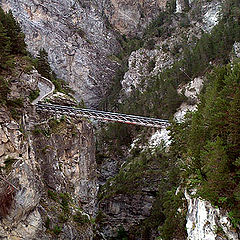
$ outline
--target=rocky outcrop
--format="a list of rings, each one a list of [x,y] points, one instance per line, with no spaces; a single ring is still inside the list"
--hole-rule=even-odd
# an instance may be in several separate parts
[[[48,52],[50,65],[56,73],[58,77],[67,81],[72,89],[76,91],[76,96],[78,100],[83,99],[88,106],[96,106],[99,101],[106,93],[109,84],[114,75],[118,64],[108,57],[117,53],[120,47],[113,32],[115,29],[122,34],[130,36],[141,35],[145,27],[157,16],[159,12],[166,4],[166,0],[150,1],[117,1],[113,0],[103,1],[86,1],[66,0],[62,1],[22,0],[18,1],[8,0],[2,0],[1,5],[5,11],[11,10],[20,23],[26,36],[26,42],[29,50],[35,57],[39,50],[43,48]]]
[[[104,12],[109,21],[113,27],[113,28],[117,30],[122,34],[127,35],[125,36],[132,37],[138,35],[138,36],[142,35],[143,31],[146,27],[153,19],[157,17],[157,16],[161,10],[165,9],[167,0],[134,0],[135,1],[129,0],[109,0],[105,1]]]
[[[144,89],[145,84],[142,85],[144,86],[139,86],[141,81],[144,81],[145,78],[148,78],[152,76],[156,76],[156,74],[169,67],[173,64],[173,60],[169,55],[165,53],[161,50],[155,50],[139,49],[141,50],[134,51],[130,56],[128,61],[129,69],[125,74],[123,79],[121,83],[124,91],[127,95],[135,88],[142,89]]]
[[[181,104],[181,105],[177,111],[174,115],[174,118],[179,122],[184,121],[184,118],[187,112],[191,112],[196,110],[197,108],[197,104],[199,101],[199,95],[203,87],[203,82],[205,81],[201,78],[195,78],[194,80],[183,86],[179,87],[178,92],[179,94],[183,94],[186,98],[187,100]]]
[[[119,46],[111,30],[108,29],[101,11],[102,7],[93,1],[88,2],[83,5],[80,1],[70,0],[61,1],[23,0],[18,1],[4,0],[1,3],[3,9],[7,11],[11,9],[14,15],[20,23],[26,36],[25,40],[29,50],[35,57],[39,50],[43,48],[49,53],[49,61],[53,70],[55,71],[58,77],[67,81],[72,89],[76,91],[76,95],[79,100],[83,99],[89,105],[96,104],[105,93],[106,89],[114,74],[117,65],[107,57],[116,52]]]
[[[101,230],[104,234],[104,236],[110,237],[117,234],[118,230],[123,226],[126,231],[128,231],[133,227],[139,224],[143,220],[150,216],[150,212],[154,201],[154,197],[150,194],[146,192],[138,195],[132,195],[130,196],[121,194],[113,197],[101,203],[100,207],[103,212],[103,218],[101,224]]]
[[[68,106],[77,106],[78,103],[77,103],[76,99],[75,99],[72,97],[68,95],[58,92],[57,92],[50,96],[46,98],[48,99],[46,100],[48,103],[61,105]]]
[[[221,5],[221,1],[192,1],[188,3],[184,0],[179,0],[177,3],[177,9],[185,9],[187,5],[189,10],[183,13],[179,10],[176,11],[183,14],[176,14],[172,15],[170,23],[166,23],[163,25],[168,31],[170,36],[164,34],[158,38],[154,38],[155,45],[153,50],[142,48],[132,53],[129,58],[128,63],[129,68],[121,82],[123,88],[123,92],[128,96],[133,88],[144,89],[149,79],[157,75],[164,70],[172,67],[173,63],[181,58],[181,55],[183,51],[183,47],[180,43],[186,42],[189,46],[195,44],[194,39],[198,39],[201,37],[202,31],[207,32],[211,32],[212,28],[217,24],[220,18]]]
[[[187,227],[188,236],[187,240],[200,240],[204,239],[211,240],[218,240],[216,239],[223,240],[228,239],[235,240],[239,239],[238,233],[234,229],[230,222],[226,212],[222,211],[218,208],[213,207],[209,202],[203,200],[198,198],[194,198],[194,194],[190,194],[185,191],[185,196],[187,200],[188,204],[187,223],[186,227]]]
[[[11,83],[11,91],[9,98],[18,99],[23,96],[24,102],[24,106],[17,119],[13,119],[9,111],[6,107],[2,106],[0,113],[0,171],[1,175],[0,184],[0,221],[0,239],[25,239],[29,240],[38,239],[92,239],[93,233],[93,227],[91,221],[95,216],[96,211],[95,207],[97,190],[95,154],[95,147],[93,133],[91,125],[86,121],[63,118],[57,119],[47,114],[39,115],[34,115],[34,110],[27,99],[30,91],[36,89],[38,81],[38,74],[33,75],[23,74],[21,80]]]

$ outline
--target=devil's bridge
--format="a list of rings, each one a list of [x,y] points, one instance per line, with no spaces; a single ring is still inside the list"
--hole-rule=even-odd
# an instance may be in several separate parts
[[[40,112],[49,112],[56,115],[64,115],[76,117],[81,117],[103,121],[119,122],[122,123],[138,125],[149,127],[155,127],[160,128],[169,124],[167,120],[146,117],[110,112],[101,111],[90,109],[82,108],[78,108],[60,105],[48,104],[42,103],[41,101],[54,91],[54,85],[47,79],[41,77],[38,86],[40,90],[40,95],[32,104],[36,106],[36,110]]]

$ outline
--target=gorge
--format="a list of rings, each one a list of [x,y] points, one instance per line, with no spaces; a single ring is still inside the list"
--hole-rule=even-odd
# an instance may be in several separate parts
[[[0,0],[0,27],[0,177],[0,238],[5,240],[66,239],[110,239],[215,240],[240,239],[240,192],[239,188],[240,130],[240,77],[239,53],[240,31],[240,2],[236,0],[124,0],[45,0]],[[31,103],[38,98],[41,81],[44,77],[52,81],[51,94],[43,99],[45,103],[78,108],[85,108],[168,120],[172,124],[159,129],[113,123],[104,124],[87,118],[37,111]]]

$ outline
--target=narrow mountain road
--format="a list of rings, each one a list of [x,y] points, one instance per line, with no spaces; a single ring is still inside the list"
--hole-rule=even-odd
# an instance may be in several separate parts
[[[31,103],[34,105],[35,105],[46,97],[54,92],[55,88],[54,84],[49,80],[43,77],[41,77],[39,83],[38,81],[38,85],[39,91],[40,89],[39,96]]]

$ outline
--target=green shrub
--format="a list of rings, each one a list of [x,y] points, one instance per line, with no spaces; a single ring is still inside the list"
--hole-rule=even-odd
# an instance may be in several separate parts
[[[50,190],[48,190],[48,197],[57,202],[58,200],[58,198],[57,193]]]
[[[77,224],[83,225],[91,222],[90,221],[90,220],[87,215],[85,215],[78,211],[74,216],[73,214],[73,218],[74,222],[79,223]]]
[[[168,0],[166,6],[166,8],[167,12],[171,14],[171,13],[175,13],[176,11],[176,0]]]
[[[48,229],[50,229],[50,222],[51,224],[50,219],[48,216],[45,222],[45,227]]]
[[[55,225],[53,229],[53,233],[57,235],[59,235],[61,233],[62,229],[59,225]]]
[[[36,99],[39,95],[40,92],[38,88],[37,90],[33,90],[30,92],[29,99],[31,102]]]
[[[0,76],[0,105],[5,104],[7,101],[7,96],[10,91],[8,84],[8,82],[3,78],[5,77]]]
[[[17,98],[15,99],[7,100],[6,104],[11,113],[12,117],[16,120],[19,120],[21,115],[22,109],[24,105],[23,99],[21,98]]]
[[[19,24],[14,18],[11,11],[7,12],[6,14],[0,6],[0,73],[2,69],[10,69],[14,67],[13,55],[19,54],[24,55],[26,54],[26,45],[24,41],[24,35],[22,32]]]
[[[48,61],[48,54],[45,49],[41,49],[39,52],[35,62],[35,66],[39,73],[44,77],[50,80],[51,80],[55,87],[55,90],[59,92],[61,92],[65,94],[73,93],[73,90],[69,88],[68,84],[63,80],[58,78],[57,77],[55,73],[52,70]]]
[[[128,239],[128,234],[122,225],[118,228],[117,235],[117,236],[112,238],[112,240],[128,240],[129,238]]]
[[[61,201],[60,203],[61,205],[62,210],[66,213],[69,213],[70,212],[69,205],[70,200],[71,200],[69,195],[67,194],[69,193],[61,193],[60,192],[59,197]]]
[[[69,219],[68,215],[64,214],[66,213],[65,212],[61,213],[58,217],[58,219],[60,223],[64,223],[67,222],[68,218]]]
[[[180,191],[177,195],[176,192],[177,188],[173,188],[169,191],[165,192],[165,194],[163,200],[164,204],[163,202],[164,211],[163,211],[165,218],[164,222],[160,227],[159,229],[161,238],[164,240],[171,240],[176,238],[180,240],[182,240],[186,239],[187,235],[186,228],[186,210],[184,204],[184,196],[182,192]]]

